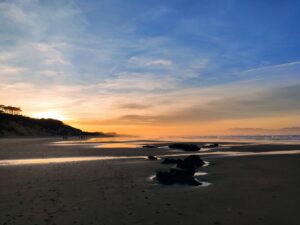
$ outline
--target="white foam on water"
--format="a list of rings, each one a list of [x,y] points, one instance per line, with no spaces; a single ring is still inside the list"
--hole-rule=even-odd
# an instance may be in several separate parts
[[[209,173],[199,171],[195,173],[194,176],[204,176],[208,174]]]

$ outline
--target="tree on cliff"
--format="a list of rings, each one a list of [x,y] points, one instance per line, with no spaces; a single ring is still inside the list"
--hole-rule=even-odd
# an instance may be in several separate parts
[[[11,114],[13,115],[17,115],[21,114],[22,111],[20,107],[16,107],[10,106],[0,105],[0,112],[5,113]]]

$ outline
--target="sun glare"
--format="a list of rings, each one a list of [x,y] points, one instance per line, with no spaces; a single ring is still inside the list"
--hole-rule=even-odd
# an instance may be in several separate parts
[[[58,120],[62,120],[62,121],[66,119],[67,118],[63,115],[62,114],[62,113],[55,111],[45,111],[47,112],[42,112],[34,113],[32,116],[36,118],[49,118]]]

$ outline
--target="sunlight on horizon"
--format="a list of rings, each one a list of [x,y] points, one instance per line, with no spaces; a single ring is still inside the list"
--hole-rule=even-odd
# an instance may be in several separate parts
[[[53,119],[63,121],[63,122],[67,120],[67,117],[60,112],[58,111],[44,111],[46,112],[41,112],[33,113],[31,116],[35,118],[42,119],[42,118],[45,119]]]

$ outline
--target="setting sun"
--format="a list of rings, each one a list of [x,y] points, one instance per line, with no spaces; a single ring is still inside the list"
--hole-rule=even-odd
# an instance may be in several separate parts
[[[39,118],[43,118],[47,119],[49,118],[63,121],[64,120],[67,118],[61,113],[57,111],[47,111],[45,112],[40,112],[32,114],[32,117]]]

